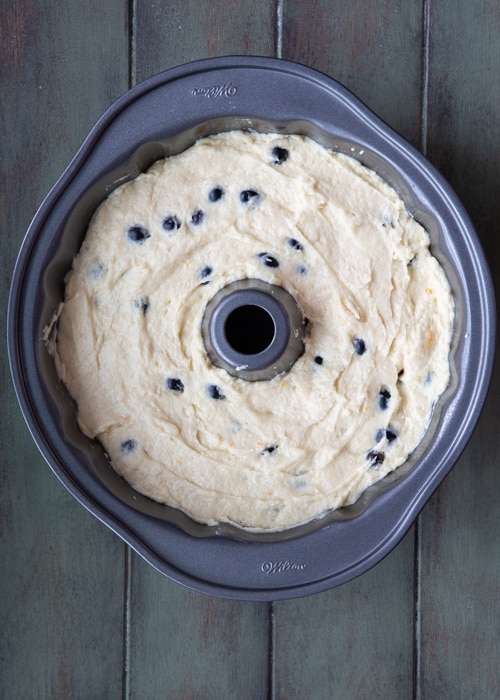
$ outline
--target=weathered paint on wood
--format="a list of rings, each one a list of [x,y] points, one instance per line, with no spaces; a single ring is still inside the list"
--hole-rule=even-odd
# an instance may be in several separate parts
[[[419,120],[421,104],[422,25],[423,0],[404,2],[400,0],[388,0],[382,3],[353,0],[349,2],[333,2],[329,0],[311,0],[307,2],[283,1],[282,57],[300,62],[322,71],[339,81],[352,91],[380,117],[416,146],[420,142]]]
[[[190,698],[202,700],[206,698],[235,698],[249,700],[267,697],[269,656],[268,604],[221,600],[184,589],[161,576],[134,556],[132,568],[130,623],[129,674],[130,698]]]
[[[486,408],[471,442],[462,458],[420,517],[419,560],[420,656],[417,668],[421,700],[467,700],[471,698],[500,698],[500,674],[498,660],[500,644],[500,526],[498,460],[500,441],[498,422],[500,414],[500,380],[498,360]],[[480,3],[431,3],[429,17],[429,51],[427,155],[448,179],[468,209],[487,254],[497,291],[500,283],[498,232],[499,228],[500,100],[500,9],[496,0],[487,0]]]
[[[180,0],[162,3],[145,0],[137,0],[135,13],[134,58],[134,79],[142,80],[155,73],[189,61],[224,55],[250,55],[275,56],[277,10],[274,2],[269,0],[202,0]]]
[[[112,698],[121,687],[123,650],[124,546],[69,496],[37,452],[20,415],[8,372],[4,332],[1,336],[1,381],[2,419],[0,424],[2,452],[0,471],[0,698]],[[25,231],[37,207],[102,110],[127,87],[127,65],[126,6],[120,1],[105,3],[2,2],[0,10],[1,172],[0,207],[1,223],[2,299],[6,301],[11,271]],[[2,329],[5,328],[6,303],[2,304]]]
[[[498,647],[499,544],[497,457],[498,453],[499,377],[497,369],[485,413],[466,453],[400,545],[370,573],[337,589],[307,598],[268,605],[212,599],[172,583],[151,568],[76,503],[52,475],[29,438],[11,388],[3,339],[0,375],[2,395],[0,493],[0,697],[151,698],[369,698],[438,700],[500,697],[500,677],[495,659]],[[423,150],[451,182],[469,210],[487,252],[498,289],[498,188],[500,89],[498,78],[500,17],[495,0],[471,3],[466,0],[430,0],[339,3],[333,0],[178,1],[129,0],[53,3],[7,0],[0,6],[0,173],[1,257],[10,274],[0,277],[5,300],[11,271],[22,236],[37,206],[101,112],[130,85],[157,72],[192,59],[225,54],[279,55],[318,68],[341,81],[400,133]]]
[[[413,573],[413,531],[400,544],[384,561],[361,577],[337,589],[295,601],[275,603],[275,658],[273,683],[276,697],[282,700],[299,700],[306,697],[322,700],[334,698],[354,698],[358,699],[385,698],[404,700],[413,697],[413,630],[414,626]]]

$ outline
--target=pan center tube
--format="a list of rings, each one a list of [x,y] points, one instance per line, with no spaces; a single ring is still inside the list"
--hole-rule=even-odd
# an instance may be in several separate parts
[[[202,334],[208,357],[214,365],[224,369],[233,376],[249,381],[269,380],[278,374],[288,371],[303,353],[306,322],[294,298],[283,288],[258,279],[246,279],[233,282],[219,291],[207,304],[202,323]]]

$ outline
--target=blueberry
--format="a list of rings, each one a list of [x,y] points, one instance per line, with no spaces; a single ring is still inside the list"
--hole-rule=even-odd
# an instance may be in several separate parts
[[[397,439],[397,433],[393,430],[389,428],[388,428],[385,433],[387,441],[390,443]]]
[[[240,201],[246,204],[250,202],[256,202],[260,198],[260,194],[255,190],[251,189],[247,189],[240,192]]]
[[[314,362],[319,365],[322,365],[323,363],[323,357],[318,355],[314,358]]]
[[[273,163],[276,165],[280,165],[287,160],[289,155],[289,151],[284,148],[279,146],[275,146],[272,150],[272,155],[274,159]]]
[[[292,237],[290,237],[287,242],[290,247],[298,251],[303,251],[304,247],[298,240]]]
[[[357,355],[363,355],[366,351],[366,344],[364,340],[360,338],[354,338],[353,342],[354,349]]]
[[[370,469],[378,469],[385,459],[385,455],[381,452],[374,450],[372,450],[367,453],[366,458],[370,463]]]
[[[218,186],[215,186],[209,193],[208,197],[209,201],[213,203],[219,201],[224,195],[224,191],[222,187]]]
[[[378,398],[378,405],[381,410],[387,410],[391,396],[390,391],[386,387],[382,387],[379,393]]]
[[[386,437],[388,443],[393,442],[397,437],[397,433],[393,429],[389,428],[385,428],[383,429],[379,429],[376,434],[375,439],[376,443],[378,443]]]
[[[177,216],[173,215],[169,215],[163,219],[162,224],[163,229],[170,232],[177,230],[181,227],[181,223]]]
[[[102,277],[106,269],[104,263],[99,261],[91,265],[89,269],[89,277],[96,279]]]
[[[263,252],[258,255],[258,257],[262,263],[266,266],[273,268],[278,268],[279,266],[279,261],[273,256],[266,252]]]
[[[208,284],[209,280],[205,279],[210,276],[212,274],[213,270],[214,269],[210,266],[208,265],[204,267],[200,270],[199,276],[200,280],[204,280],[202,284]]]
[[[205,214],[204,214],[203,210],[199,209],[194,212],[193,213],[191,217],[191,223],[196,226],[200,225],[203,222]]]
[[[167,378],[166,383],[167,388],[172,391],[178,393],[182,393],[184,390],[184,385],[181,379],[177,378]]]
[[[150,303],[149,302],[149,298],[147,297],[141,297],[137,299],[136,299],[134,303],[134,306],[139,309],[142,309],[143,314],[146,315],[148,311]]]
[[[226,398],[222,391],[217,385],[212,384],[207,386],[207,392],[210,398],[217,400],[222,400]]]
[[[270,455],[274,453],[275,453],[278,448],[278,445],[269,445],[262,450],[261,455],[264,456]]]
[[[144,226],[140,225],[134,225],[129,227],[127,231],[127,237],[130,241],[138,244],[142,244],[150,237],[150,233]]]
[[[120,446],[121,452],[126,455],[132,453],[137,448],[137,444],[135,440],[131,439],[127,439],[123,441],[122,442]]]
[[[299,275],[306,275],[308,271],[306,266],[302,264],[297,266],[296,270]]]

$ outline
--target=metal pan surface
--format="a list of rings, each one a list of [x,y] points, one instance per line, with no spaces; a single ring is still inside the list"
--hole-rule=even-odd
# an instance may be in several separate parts
[[[129,91],[105,112],[41,205],[25,237],[13,275],[8,312],[8,347],[12,376],[23,415],[44,458],[72,495],[159,571],[176,581],[201,592],[234,599],[277,600],[312,594],[344,583],[370,569],[395,547],[463,451],[479,418],[491,376],[495,335],[495,305],[489,270],[472,224],[453,191],[428,161],[337,82],[311,69],[279,59],[251,57],[226,57],[195,62],[158,74]],[[397,190],[412,214],[430,232],[432,251],[446,271],[455,298],[456,318],[451,357],[452,381],[437,405],[427,436],[403,466],[364,493],[356,503],[292,531],[257,536],[229,526],[209,527],[193,522],[181,512],[153,502],[132,490],[110,467],[102,449],[78,431],[74,407],[56,372],[42,340],[43,330],[63,297],[63,278],[79,248],[94,209],[116,186],[137,176],[159,158],[181,152],[201,136],[233,129],[303,134],[357,159],[375,170]]]

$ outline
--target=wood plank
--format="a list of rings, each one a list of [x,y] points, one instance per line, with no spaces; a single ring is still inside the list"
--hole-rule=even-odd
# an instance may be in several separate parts
[[[333,2],[329,0],[310,0],[306,3],[299,0],[283,0],[282,38],[282,57],[300,62],[322,71],[343,84],[354,93],[379,116],[414,145],[420,144],[420,123],[422,16],[422,1],[407,3],[395,0],[373,3],[357,0],[349,2]]]
[[[136,555],[132,555],[131,572],[128,667],[127,684],[131,697],[152,698],[262,698],[267,696],[269,643],[268,626],[268,605],[216,599],[186,589],[169,581],[153,570]],[[273,55],[275,38],[275,4],[262,0],[249,3],[239,0],[228,2],[222,0],[155,3],[137,0],[135,14],[133,74],[135,80],[142,80],[162,70],[192,60],[218,55],[241,54]]]
[[[147,0],[137,0],[135,19],[136,26],[133,63],[135,80],[139,81],[168,68],[194,60],[224,55],[252,55],[275,56],[276,22],[276,3],[268,0],[255,0],[251,3],[244,0],[187,0],[183,2],[170,1],[158,3]]]
[[[346,698],[367,699],[408,700],[413,697],[413,568],[414,536],[411,530],[397,548],[375,567],[360,577],[336,589],[307,598],[275,604],[275,671],[273,682],[276,698],[286,700]]]
[[[12,390],[6,357],[5,338],[1,338],[1,393],[2,419],[0,423],[2,454],[0,469],[0,555],[2,563],[0,578],[0,697],[114,697],[121,684],[123,639],[122,634],[124,545],[90,515],[62,487],[38,453],[29,436]],[[3,300],[7,298],[9,277],[23,236],[37,206],[100,113],[127,85],[126,38],[126,3],[116,0],[104,4],[27,2],[10,1],[2,3],[0,10],[0,75],[1,172],[0,209],[4,221],[0,242],[4,273],[1,278]],[[2,328],[6,322],[2,305]]]
[[[130,697],[145,698],[237,698],[242,700],[267,697],[269,644],[268,639],[268,604],[223,600],[190,591],[170,581],[134,557],[132,563],[131,602],[131,627],[128,676]]]
[[[422,700],[439,697],[445,699],[500,698],[499,644],[500,550],[498,459],[500,448],[498,417],[500,413],[500,378],[498,357],[488,401],[475,434],[464,455],[421,516],[420,527],[420,561],[421,656],[418,673]],[[498,76],[500,61],[500,15],[497,1],[489,0],[476,4],[461,0],[457,2],[430,3],[428,156],[449,180],[468,210],[487,253],[497,291],[500,287],[498,231],[498,166],[500,162],[500,82]]]
[[[382,697],[397,700],[413,697],[414,631],[414,530],[411,530],[400,545],[377,567],[358,579],[312,599],[275,604],[275,668],[273,681],[277,698]],[[417,145],[420,140],[422,12],[421,3],[368,3],[357,1],[350,3],[334,3],[318,0],[308,3],[285,0],[283,7],[283,57],[307,64],[324,72],[340,81],[405,137]]]

